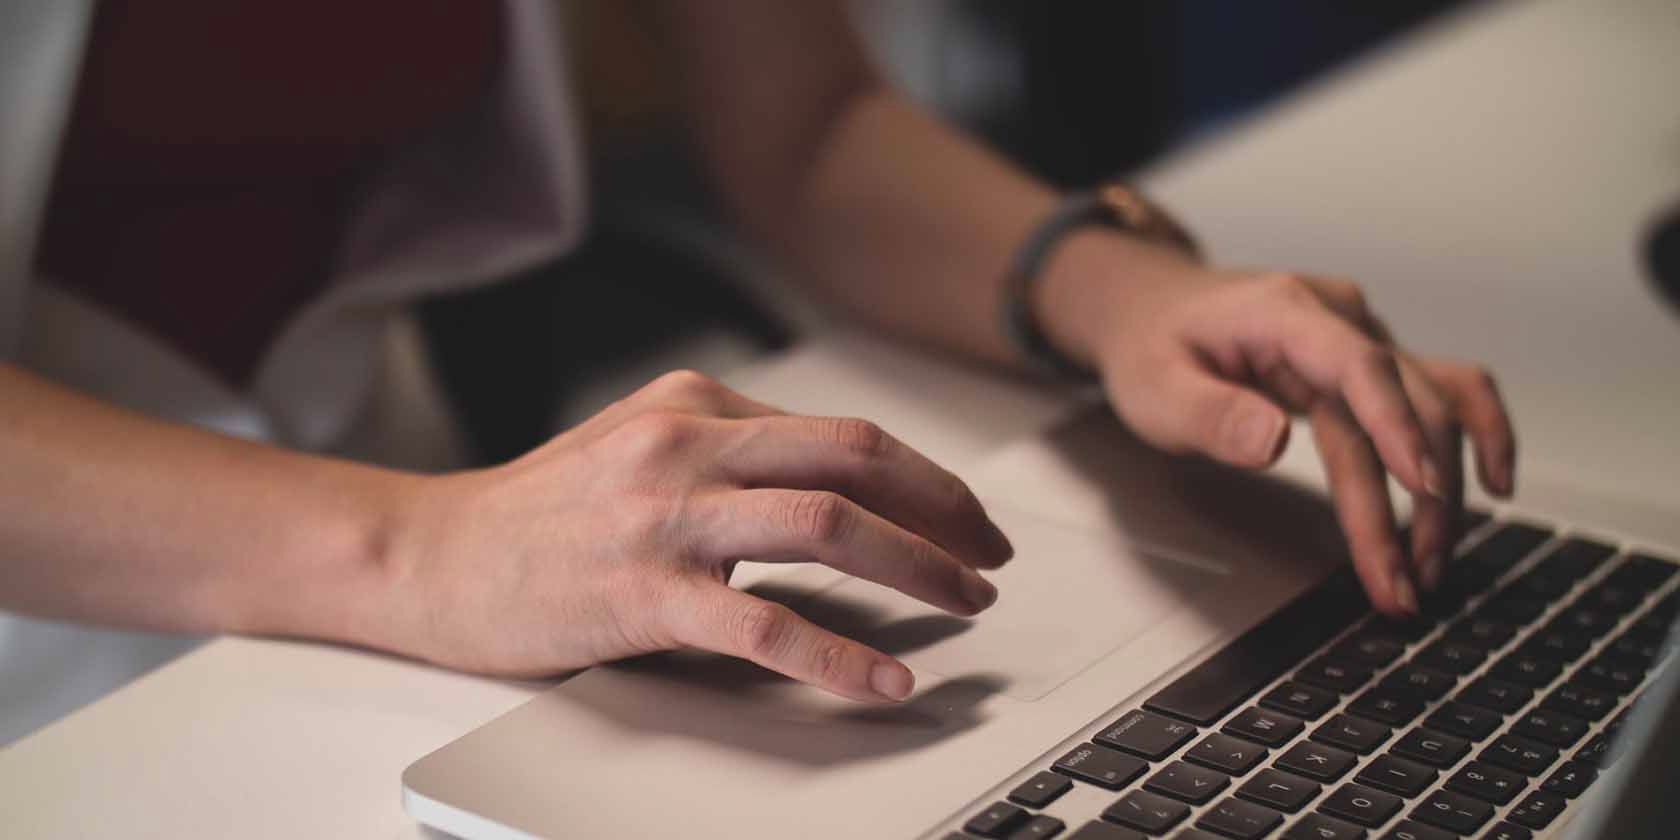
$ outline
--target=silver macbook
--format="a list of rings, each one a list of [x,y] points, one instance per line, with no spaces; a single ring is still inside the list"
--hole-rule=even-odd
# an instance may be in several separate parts
[[[1443,585],[1419,621],[1396,625],[1370,613],[1348,568],[1331,512],[1316,492],[1278,477],[1245,474],[1152,452],[1099,412],[999,452],[974,480],[1019,554],[996,578],[1005,598],[976,621],[953,618],[886,589],[811,566],[742,583],[902,658],[918,673],[918,693],[899,707],[858,706],[726,657],[695,653],[663,654],[592,669],[413,764],[403,776],[405,807],[421,822],[463,837],[887,837],[1258,838],[1639,836],[1590,833],[1597,824],[1680,820],[1680,806],[1642,795],[1649,785],[1680,785],[1672,756],[1641,735],[1680,727],[1664,675],[1680,578],[1673,522],[1598,529],[1561,511],[1482,510],[1475,515]]]

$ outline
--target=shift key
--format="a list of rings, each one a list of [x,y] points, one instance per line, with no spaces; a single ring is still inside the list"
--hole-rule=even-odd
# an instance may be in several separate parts
[[[1113,749],[1091,743],[1087,743],[1073,749],[1054,764],[1052,769],[1071,777],[1112,790],[1118,790],[1141,775],[1148,767],[1146,762]]]

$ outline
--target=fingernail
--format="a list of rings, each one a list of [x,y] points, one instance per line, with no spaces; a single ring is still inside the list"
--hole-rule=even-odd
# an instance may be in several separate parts
[[[882,662],[873,666],[870,675],[870,686],[877,693],[890,700],[901,701],[909,695],[914,685],[914,678],[910,671],[901,664]]]
[[[1418,604],[1415,589],[1409,577],[1404,569],[1395,569],[1392,581],[1392,590],[1395,601],[1405,613],[1411,615],[1418,613]]]
[[[1432,458],[1426,454],[1419,458],[1418,468],[1424,490],[1436,498],[1444,498],[1441,475]]]
[[[977,574],[963,574],[963,598],[971,605],[976,612],[989,608],[996,600],[998,595],[997,587]]]
[[[1445,558],[1443,552],[1434,552],[1425,556],[1421,564],[1420,581],[1425,591],[1434,591],[1438,586],[1445,564]]]
[[[1280,414],[1273,412],[1257,411],[1242,419],[1238,434],[1239,439],[1238,444],[1245,457],[1256,463],[1269,463],[1275,455],[1284,422]]]
[[[999,564],[1007,561],[1014,556],[1015,551],[1011,542],[1000,528],[988,518],[986,521],[987,539],[996,549],[995,554],[999,559]]]

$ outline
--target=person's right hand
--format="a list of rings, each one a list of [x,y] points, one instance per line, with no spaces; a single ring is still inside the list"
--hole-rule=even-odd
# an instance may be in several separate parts
[[[813,625],[787,608],[727,586],[737,561],[813,561],[885,585],[958,615],[973,615],[994,602],[997,590],[975,571],[1001,566],[1013,549],[963,481],[864,420],[792,416],[753,402],[696,373],[666,375],[523,457],[500,467],[423,479],[414,483],[394,547],[396,618],[380,645],[448,666],[501,675],[542,675],[642,653],[691,646],[736,656],[859,701],[903,699],[912,688],[912,673],[892,657]]]

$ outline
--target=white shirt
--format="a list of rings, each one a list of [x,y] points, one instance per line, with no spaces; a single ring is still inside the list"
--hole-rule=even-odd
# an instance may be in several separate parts
[[[0,5],[0,358],[123,406],[296,448],[323,448],[342,435],[369,393],[380,338],[391,315],[421,295],[496,281],[567,251],[581,238],[588,217],[581,142],[561,51],[560,20],[547,0],[505,0],[505,71],[483,107],[394,152],[375,175],[366,199],[351,214],[340,258],[325,292],[288,322],[260,362],[250,390],[238,394],[161,342],[57,287],[34,281],[32,253],[93,10],[91,0],[8,0]],[[197,640],[78,627],[0,612],[0,745],[8,743],[185,650]]]

